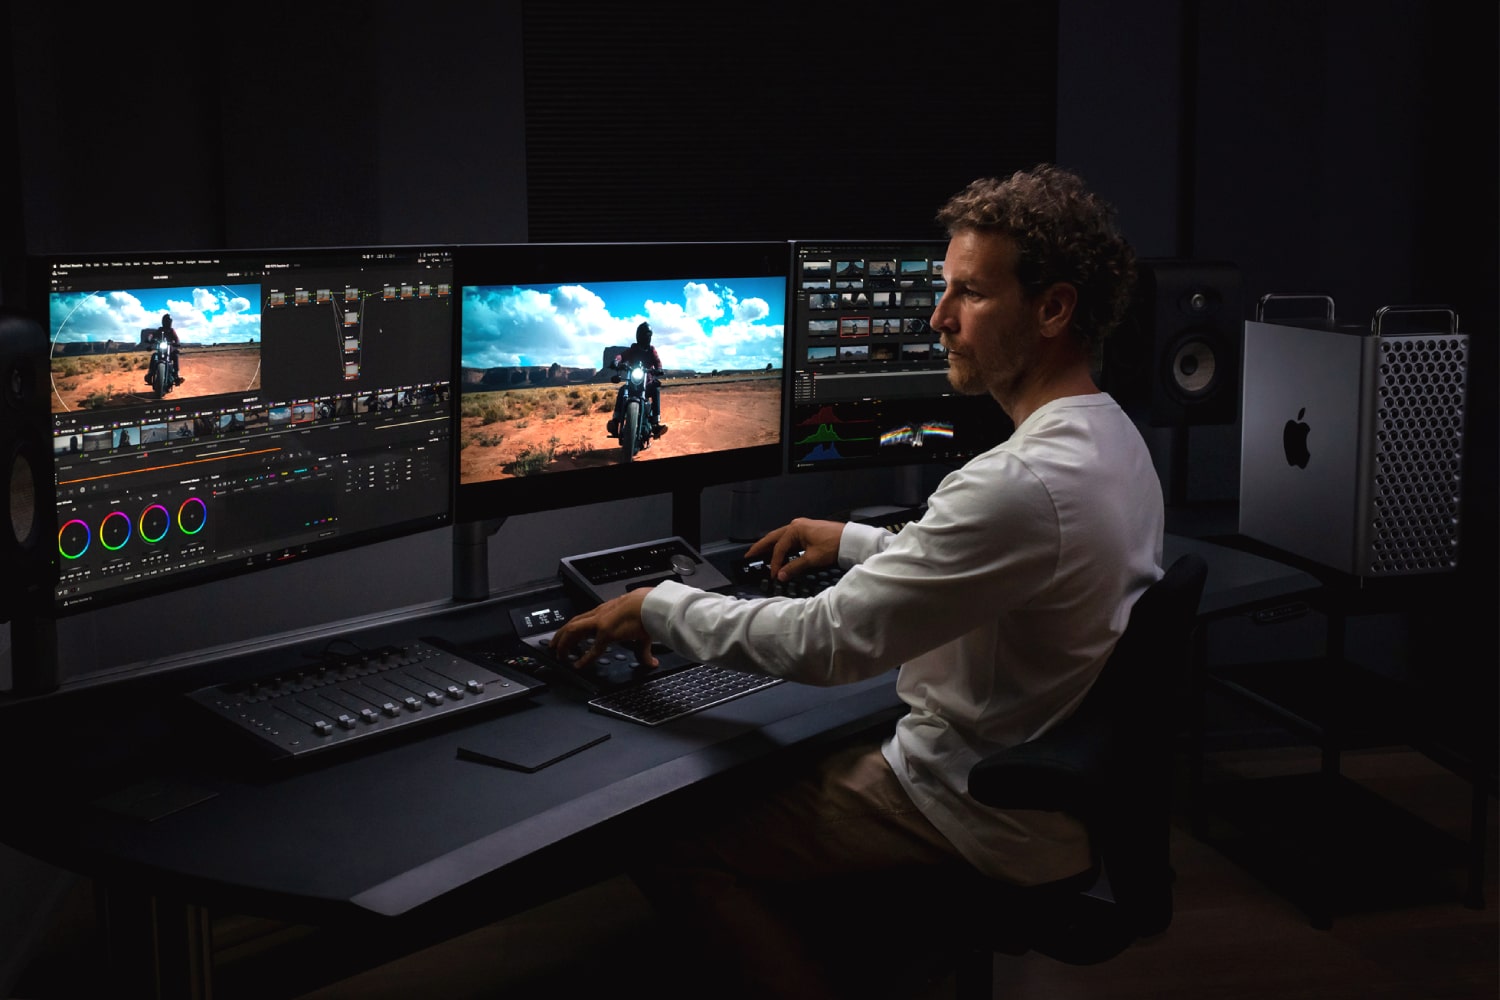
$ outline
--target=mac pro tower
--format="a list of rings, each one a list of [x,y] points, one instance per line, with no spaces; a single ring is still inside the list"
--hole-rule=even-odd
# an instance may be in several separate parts
[[[1385,307],[1367,328],[1335,326],[1331,299],[1324,320],[1264,321],[1264,298],[1256,321],[1246,322],[1243,344],[1240,534],[1359,578],[1447,572],[1459,564],[1460,499],[1469,337],[1457,332],[1457,317],[1445,308]]]

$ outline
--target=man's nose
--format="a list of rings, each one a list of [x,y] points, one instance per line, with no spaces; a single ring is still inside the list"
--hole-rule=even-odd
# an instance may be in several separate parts
[[[950,329],[946,313],[940,300],[934,309],[929,320],[929,324],[932,328],[940,333]]]

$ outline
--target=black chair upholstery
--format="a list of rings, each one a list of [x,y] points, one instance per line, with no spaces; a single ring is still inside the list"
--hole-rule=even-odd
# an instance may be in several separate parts
[[[1091,964],[1112,958],[1139,938],[1163,932],[1173,919],[1169,848],[1173,750],[1179,694],[1186,679],[1190,644],[1208,568],[1202,558],[1190,553],[1177,559],[1134,605],[1126,629],[1092,689],[1072,717],[1039,738],[989,756],[971,768],[968,792],[981,802],[1001,808],[1061,810],[1079,818],[1088,830],[1095,868],[1081,876],[1041,886],[1018,889],[996,883],[980,905],[994,917],[981,926],[957,979],[960,996],[991,997],[994,951],[1018,955],[1032,950],[1070,964]]]

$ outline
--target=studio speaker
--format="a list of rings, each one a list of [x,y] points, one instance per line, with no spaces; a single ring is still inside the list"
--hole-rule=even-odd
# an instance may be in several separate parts
[[[1129,411],[1144,416],[1152,427],[1234,423],[1238,416],[1241,329],[1244,321],[1240,271],[1233,263],[1146,259],[1138,263],[1138,279],[1131,307],[1119,328],[1105,340],[1101,368],[1101,386]]]
[[[41,327],[28,318],[11,313],[0,313],[0,462],[0,473],[8,498],[8,518],[0,534],[0,621],[47,609],[55,578],[54,543],[53,476],[49,408],[48,341]]]

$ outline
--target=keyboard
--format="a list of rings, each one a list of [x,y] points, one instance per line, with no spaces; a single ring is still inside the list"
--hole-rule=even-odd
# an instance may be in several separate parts
[[[413,729],[538,691],[546,685],[523,671],[498,662],[481,663],[434,636],[366,650],[318,654],[275,674],[202,688],[187,694],[189,700],[251,740],[263,755],[274,759],[297,758]]]
[[[781,683],[783,679],[711,664],[704,663],[691,665],[662,676],[643,681],[633,686],[592,698],[586,703],[593,711],[649,726],[654,726]]]

